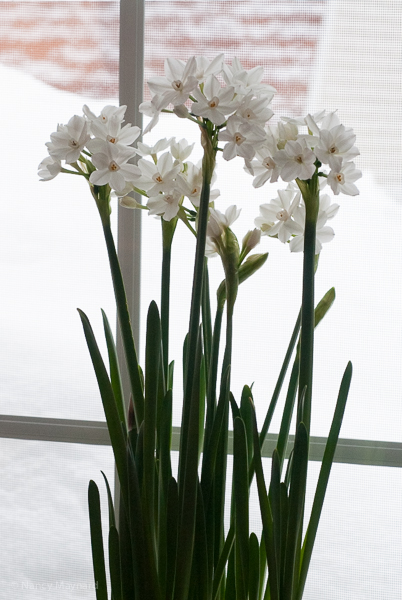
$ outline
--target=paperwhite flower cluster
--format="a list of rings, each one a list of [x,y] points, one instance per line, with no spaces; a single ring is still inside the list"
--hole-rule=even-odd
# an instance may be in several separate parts
[[[162,111],[175,113],[178,117],[190,119],[214,136],[215,150],[221,150],[224,160],[231,160],[237,156],[243,158],[245,171],[253,176],[253,186],[258,189],[268,181],[273,183],[281,179],[289,184],[287,189],[279,191],[276,199],[260,207],[260,216],[254,221],[262,233],[289,243],[292,251],[303,250],[305,206],[297,183],[319,177],[321,189],[328,184],[334,194],[355,195],[359,193],[354,181],[362,176],[352,160],[358,155],[353,130],[341,124],[335,112],[322,112],[299,119],[284,118],[275,125],[268,124],[273,114],[270,104],[276,89],[262,82],[263,66],[246,70],[236,57],[229,66],[221,54],[211,61],[204,57],[192,57],[187,62],[171,58],[165,60],[165,76],[151,78],[148,83],[152,99],[140,105],[140,111],[152,118],[143,134],[154,128]],[[49,155],[38,167],[41,180],[50,180],[62,171],[84,175],[92,186],[107,186],[119,196],[121,205],[132,208],[147,208],[150,215],[158,215],[168,222],[179,215],[189,227],[189,221],[194,220],[199,206],[203,177],[201,165],[188,160],[194,146],[185,140],[163,139],[151,147],[141,142],[132,147],[141,133],[139,128],[124,123],[125,107],[106,106],[98,117],[84,105],[82,116],[74,115],[66,125],[59,125],[47,144]],[[325,223],[336,214],[339,206],[331,203],[329,195],[321,195],[317,227],[316,253],[321,250],[322,244],[332,239],[334,232]],[[226,216],[214,209],[210,210],[210,225],[208,229],[207,253],[212,254],[216,248],[213,232],[231,225],[238,210],[230,206]],[[140,205],[130,194],[134,190],[147,198],[146,205]],[[219,190],[211,190],[210,202],[219,197]],[[191,209],[183,205],[184,198],[190,199]],[[132,164],[135,156],[139,163]],[[63,167],[62,161],[72,168]]]
[[[256,189],[268,181],[275,182],[280,178],[287,183],[297,179],[309,180],[319,168],[321,176],[326,178],[334,194],[357,195],[359,192],[354,182],[361,177],[361,172],[356,169],[352,159],[359,155],[359,151],[354,144],[356,137],[352,129],[341,124],[335,112],[327,113],[323,111],[313,116],[309,115],[303,119],[287,119],[276,126],[268,126],[266,140],[256,151],[256,157],[245,170],[254,176],[253,185]],[[307,131],[299,132],[299,127],[304,127]]]
[[[150,215],[157,215],[168,221],[176,217],[183,203],[184,197],[187,197],[195,208],[199,207],[202,184],[202,172],[201,163],[195,164],[187,160],[192,151],[194,144],[189,145],[185,139],[176,142],[175,138],[165,139],[160,140],[152,147],[139,142],[136,151],[142,157],[138,162],[138,173],[131,186],[127,186],[124,193],[131,191],[138,191],[148,198],[146,205]],[[126,195],[119,200],[122,205],[131,208],[139,207],[137,203],[130,195]],[[211,202],[220,195],[219,189],[212,189],[210,195]],[[212,182],[217,178],[215,173]]]
[[[139,168],[127,162],[136,155],[136,151],[131,145],[139,136],[141,131],[138,127],[127,124],[123,126],[124,116],[127,106],[106,106],[98,117],[85,105],[83,109],[83,116],[74,115],[66,125],[58,125],[56,132],[52,133],[50,137],[51,141],[46,144],[50,155],[39,164],[39,175],[42,180],[49,180],[55,177],[59,172],[73,172],[87,176],[91,184],[98,186],[109,185],[112,190],[119,191],[123,190],[128,182],[132,182],[139,174]],[[76,170],[72,171],[62,167],[61,160]]]
[[[290,183],[286,189],[278,191],[278,196],[269,203],[260,206],[260,216],[255,219],[255,225],[261,230],[262,234],[277,238],[284,243],[289,242],[291,252],[298,252],[303,251],[305,219],[305,206],[300,192],[295,184]],[[326,225],[327,221],[333,218],[339,210],[339,204],[331,204],[330,195],[320,193],[319,208],[316,230],[316,242],[315,253],[319,254],[322,248],[322,244],[331,241],[335,235],[332,228]]]

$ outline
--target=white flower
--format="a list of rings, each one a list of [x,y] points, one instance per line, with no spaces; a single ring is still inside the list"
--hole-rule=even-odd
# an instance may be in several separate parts
[[[137,166],[131,164],[127,164],[128,160],[134,156],[134,151],[130,148],[118,147],[113,144],[106,144],[104,152],[93,154],[92,161],[97,170],[91,173],[90,178],[90,182],[94,185],[100,186],[109,184],[112,189],[121,192],[125,187],[127,182],[135,181],[141,173]]]
[[[263,126],[274,114],[272,110],[268,106],[274,94],[267,96],[261,96],[255,99],[251,93],[244,97],[239,107],[236,111],[235,115],[242,123],[257,123]]]
[[[55,159],[60,160],[64,160],[69,164],[77,161],[86,144],[90,138],[87,126],[87,122],[84,117],[74,115],[69,121],[67,125],[59,125],[57,131],[50,136],[51,142],[46,143],[50,155]]]
[[[188,162],[186,171],[180,174],[176,181],[177,186],[186,197],[191,201],[194,206],[199,207],[202,188],[203,178],[201,162],[198,165]],[[219,189],[212,189],[210,192],[210,201],[212,201],[219,197],[220,193]],[[216,173],[214,172],[211,181],[211,188],[216,178]]]
[[[287,142],[291,140],[296,141],[298,137],[298,129],[297,125],[292,122],[286,123],[278,122],[277,125],[272,126],[268,125],[268,130],[276,141],[277,148],[280,150],[284,148]]]
[[[205,81],[205,79],[211,75],[216,75],[222,71],[223,66],[224,54],[222,53],[217,56],[210,62],[206,57],[202,56],[196,56],[196,70],[195,75],[200,84]]]
[[[121,123],[124,119],[124,117],[127,107],[126,105],[118,106],[118,107],[110,105],[105,106],[102,110],[99,116],[97,116],[91,111],[87,105],[83,105],[83,112],[88,121],[92,122],[96,122],[100,123],[105,124],[113,117],[117,118]]]
[[[260,206],[260,216],[255,219],[255,225],[262,230],[262,235],[277,236],[281,242],[286,243],[292,235],[294,229],[294,225],[291,218],[295,210],[300,203],[301,193],[291,189],[285,190],[278,190],[278,197],[274,199],[268,204],[264,204]]]
[[[49,156],[42,160],[38,167],[38,174],[41,181],[47,181],[52,179],[58,175],[61,171],[61,161],[53,158],[54,157]]]
[[[327,130],[321,130],[319,136],[319,141],[314,150],[317,157],[322,163],[327,164],[332,168],[330,169],[336,168],[337,162],[333,159],[340,157],[346,161],[354,158],[359,155],[359,151],[356,146],[353,145],[356,139],[356,136],[351,128],[346,128],[341,124]]]
[[[228,141],[223,150],[223,159],[230,160],[237,156],[243,157],[249,162],[254,156],[256,151],[256,147],[265,141],[266,136],[258,125],[253,125],[241,123],[236,119],[228,118],[226,129],[220,132],[218,137],[219,141]]]
[[[105,124],[98,121],[94,121],[91,126],[91,130],[95,138],[90,140],[87,144],[87,147],[90,152],[95,153],[102,152],[104,149],[104,142],[124,146],[129,146],[140,136],[141,132],[140,128],[136,126],[132,126],[129,123],[122,127],[122,123],[117,115],[112,115]]]
[[[327,220],[335,215],[339,209],[338,205],[330,205],[330,201],[329,196],[325,195],[320,198],[320,205],[317,219],[316,232],[315,255],[319,254],[322,249],[322,244],[330,242],[333,238],[335,234],[332,228],[326,225]],[[291,252],[302,252],[304,247],[305,213],[305,205],[301,204],[294,212],[293,217],[293,233],[294,237],[290,240],[289,245]]]
[[[151,120],[146,127],[144,131],[144,135],[152,130],[154,126],[158,123],[161,111],[157,106],[160,102],[160,96],[154,95],[150,101],[144,102],[139,105],[139,112],[146,115],[146,116],[151,117]]]
[[[276,89],[269,85],[261,83],[263,77],[264,71],[262,66],[258,66],[248,71],[244,69],[239,60],[235,57],[232,61],[232,65],[223,64],[223,76],[227,84],[235,88],[236,94],[245,95],[252,91],[254,95],[266,95],[276,93]]]
[[[219,249],[222,235],[225,231],[228,228],[236,221],[240,214],[241,209],[237,209],[236,204],[228,207],[224,214],[218,210],[214,209],[210,209],[210,215],[207,227],[207,241],[206,252],[208,252],[207,256],[212,256],[216,253],[219,253]]]
[[[269,179],[271,183],[277,182],[280,172],[280,168],[272,157],[275,152],[276,152],[275,143],[272,136],[268,136],[266,142],[256,150],[256,158],[251,163],[250,168],[245,167],[246,171],[255,176],[253,182],[253,187],[258,188],[265,184]]]
[[[137,154],[143,157],[148,156],[156,157],[158,153],[168,149],[174,139],[175,138],[164,138],[159,140],[152,146],[147,145],[141,142],[137,142],[137,147],[135,150]]]
[[[185,161],[190,155],[193,149],[195,144],[189,144],[187,140],[184,138],[177,142],[176,143],[175,138],[173,138],[170,145],[170,150],[172,155],[175,159],[181,163],[185,162]]]
[[[291,141],[291,140],[286,143],[285,148],[273,156],[274,160],[281,168],[280,176],[284,181],[289,182],[297,178],[304,180],[310,179],[315,171],[315,164],[316,156],[307,146],[303,141]]]
[[[342,160],[339,158],[334,158],[334,166],[328,175],[327,181],[334,194],[337,195],[341,192],[346,195],[354,196],[359,194],[359,191],[354,182],[358,179],[362,177],[361,171],[356,169],[354,162],[349,162],[342,164]]]
[[[161,193],[149,198],[147,205],[149,209],[149,214],[162,216],[165,221],[169,221],[175,217],[176,217],[180,207],[180,201],[182,197],[181,192],[174,190],[169,193]]]
[[[156,107],[159,111],[171,104],[176,105],[183,105],[188,99],[190,94],[198,84],[198,80],[195,76],[196,70],[196,62],[195,57],[191,57],[186,63],[181,60],[170,58],[165,59],[165,77],[153,77],[148,81],[148,85],[152,93],[159,95],[156,103]]]
[[[145,159],[139,159],[138,166],[140,170],[140,176],[136,182],[138,186],[147,191],[149,197],[155,196],[159,193],[170,193],[175,186],[174,180],[180,171],[182,165],[173,165],[173,160],[172,156],[168,151],[160,156],[156,164]]]
[[[191,110],[194,114],[208,119],[216,125],[222,125],[226,120],[227,116],[235,111],[238,106],[238,102],[233,102],[234,96],[234,88],[229,86],[224,88],[221,87],[219,82],[215,76],[210,76],[205,81],[203,94],[198,88],[194,90],[193,95],[197,101],[193,103]]]

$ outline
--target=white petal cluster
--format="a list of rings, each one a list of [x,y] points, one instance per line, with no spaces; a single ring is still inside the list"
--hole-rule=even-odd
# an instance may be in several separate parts
[[[103,108],[99,115],[95,115],[85,104],[83,110],[83,116],[75,115],[65,124],[58,125],[57,131],[51,134],[50,141],[46,145],[50,155],[39,164],[39,177],[44,181],[52,179],[61,172],[75,172],[87,178],[92,186],[108,186],[117,193],[122,193],[129,183],[133,182],[139,175],[139,168],[129,162],[136,154],[136,150],[131,146],[140,135],[140,129],[128,123],[123,125],[126,106],[117,107],[109,105]],[[62,166],[63,161],[75,171]]]
[[[210,140],[215,152],[220,151],[227,162],[237,157],[244,159],[244,170],[253,177],[252,186],[259,189],[268,182],[274,183],[281,179],[289,184],[285,190],[278,190],[278,197],[260,206],[260,216],[254,220],[258,230],[253,234],[256,240],[261,234],[278,238],[296,252],[303,248],[305,208],[301,190],[308,200],[309,181],[319,179],[320,190],[328,184],[334,195],[343,194],[353,196],[359,193],[355,183],[362,175],[353,162],[359,153],[354,132],[340,122],[337,113],[322,111],[305,117],[283,118],[273,126],[270,121],[274,113],[270,105],[276,89],[264,82],[264,68],[259,66],[247,70],[235,56],[229,65],[221,53],[212,60],[202,56],[193,56],[187,61],[171,58],[165,59],[163,76],[154,77],[147,81],[152,99],[142,103],[138,109],[151,119],[143,134],[155,127],[162,111],[174,113],[177,117],[194,121]],[[39,175],[42,181],[51,180],[61,172],[83,175],[92,186],[109,186],[107,192],[114,191],[125,207],[148,209],[149,214],[158,216],[167,221],[179,217],[192,229],[191,222],[196,222],[203,182],[202,164],[189,161],[194,145],[184,139],[164,138],[151,145],[138,140],[141,134],[140,128],[123,122],[127,106],[105,106],[98,116],[84,104],[82,116],[74,115],[67,123],[59,125],[47,144],[49,155],[39,164]],[[231,225],[240,212],[232,205],[225,214],[211,207],[208,228],[207,252],[214,253],[223,230]],[[321,194],[317,228],[316,252],[335,235],[327,223],[339,209],[326,194]],[[129,194],[134,191],[146,197],[146,204],[142,205]],[[211,206],[221,193],[213,188],[210,193]],[[217,177],[215,172],[212,177],[212,185]]]
[[[237,209],[237,206],[231,205],[223,214],[221,211],[214,209],[210,209],[209,221],[208,222],[207,231],[206,250],[205,254],[210,257],[215,256],[220,253],[222,241],[222,237],[226,229],[230,227],[236,221],[240,214],[241,209]]]
[[[278,191],[278,196],[269,203],[260,206],[260,214],[255,220],[255,225],[261,230],[261,234],[277,238],[284,243],[288,242],[291,252],[298,252],[303,251],[304,245],[305,213],[305,205],[301,194],[296,185],[290,184],[287,189]],[[319,201],[319,208],[316,229],[316,244],[315,251],[318,255],[322,249],[322,244],[331,241],[335,235],[333,229],[327,225],[327,221],[333,218],[339,210],[339,205],[331,203],[331,197],[327,194],[320,194]]]

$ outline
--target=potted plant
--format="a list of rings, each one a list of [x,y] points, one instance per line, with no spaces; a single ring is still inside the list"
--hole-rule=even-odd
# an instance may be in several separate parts
[[[228,65],[221,54],[212,61],[196,56],[186,61],[166,59],[164,76],[150,79],[151,100],[139,107],[151,120],[143,134],[154,128],[162,111],[193,122],[198,129],[203,150],[202,165],[188,160],[193,147],[185,140],[161,140],[152,147],[137,141],[142,131],[124,122],[125,107],[106,106],[99,116],[86,107],[50,136],[49,155],[40,165],[40,178],[48,181],[60,173],[72,173],[86,178],[100,215],[107,248],[131,392],[128,411],[114,339],[107,317],[103,314],[109,362],[106,368],[87,316],[79,311],[98,383],[115,458],[121,494],[118,519],[106,477],[109,505],[109,568],[112,600],[206,600],[241,599],[301,600],[353,370],[349,362],[342,381],[310,515],[304,515],[311,418],[314,330],[335,300],[332,288],[315,307],[314,279],[322,244],[331,240],[335,232],[327,224],[339,208],[323,190],[324,184],[335,194],[357,195],[356,181],[361,175],[352,161],[358,154],[353,131],[340,123],[336,114],[323,112],[300,119],[284,119],[270,126],[273,114],[270,105],[275,89],[263,83],[263,67],[246,70],[236,58]],[[245,385],[240,399],[231,394],[231,365],[234,309],[240,285],[264,265],[268,253],[252,253],[263,235],[288,243],[292,251],[304,251],[302,305],[263,424],[258,428],[251,387]],[[148,311],[144,371],[138,363],[121,272],[110,225],[112,195],[126,208],[142,209],[161,218],[163,252],[160,308],[152,301]],[[196,247],[189,326],[183,349],[183,393],[178,470],[173,469],[171,452],[174,363],[169,356],[169,314],[171,250],[176,228],[181,221],[193,235]],[[221,213],[213,185],[218,154],[225,160],[242,159],[255,188],[282,179],[287,185],[274,200],[261,206],[255,225],[240,242],[231,228],[240,211],[235,205]],[[94,571],[97,600],[108,598],[98,487],[91,480],[88,493]],[[275,451],[272,456],[270,482],[264,474],[261,452],[288,368],[291,372]],[[207,260],[213,255],[219,255],[226,276],[216,291],[216,314],[212,320]],[[256,477],[263,532],[260,538],[249,528],[249,488]],[[233,445],[232,492],[227,494],[229,440]],[[230,522],[225,524],[224,509],[230,504]],[[221,344],[224,348],[222,363],[218,360]],[[290,436],[292,417],[295,423],[294,437]],[[286,449],[292,446],[285,470]],[[221,330],[226,310],[226,331]]]

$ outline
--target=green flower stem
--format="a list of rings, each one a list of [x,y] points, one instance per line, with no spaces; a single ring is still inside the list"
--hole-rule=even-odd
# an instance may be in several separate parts
[[[302,193],[306,208],[306,215],[304,241],[302,311],[300,351],[299,396],[299,403],[301,402],[303,391],[306,388],[302,414],[308,437],[310,432],[313,364],[314,329],[314,285],[316,226],[319,204],[319,190],[318,177],[316,173],[309,182],[297,180],[296,181]]]
[[[124,285],[110,223],[110,211],[108,201],[106,207],[106,200],[101,198],[101,188],[99,188],[99,198],[97,203],[102,222],[109,260],[116,302],[118,316],[130,382],[133,399],[137,428],[139,428],[144,418],[144,399],[142,386],[139,373],[137,355],[135,347]]]
[[[169,322],[170,300],[170,281],[171,259],[171,250],[173,238],[177,222],[177,218],[171,221],[166,221],[161,218],[162,228],[163,256],[162,261],[161,301],[161,322],[162,338],[163,360],[163,367],[166,384],[168,383],[168,369],[169,361],[168,357],[169,347]]]
[[[216,387],[218,367],[219,352],[221,332],[221,328],[224,308],[224,301],[220,304],[219,302],[216,312],[213,332],[209,370],[207,384],[207,404],[205,430],[205,446],[208,445],[215,416],[216,406]]]
[[[227,372],[227,368],[231,365],[232,355],[233,326],[233,307],[230,307],[227,303],[227,313],[226,334],[226,338],[225,349],[222,366],[221,377],[221,389],[222,389]],[[227,384],[230,388],[230,369],[228,374],[229,380]]]
[[[196,353],[198,337],[204,267],[204,262],[210,191],[211,180],[215,164],[216,151],[213,147],[209,135],[203,130],[203,136],[204,154],[202,166],[203,174],[203,179],[198,216],[198,226],[196,252],[193,281],[187,349],[187,360],[186,377],[184,393],[184,399],[180,456],[180,461],[184,460],[186,453],[186,447],[187,441],[186,437],[189,427],[190,408],[193,388],[193,382],[195,378]],[[180,485],[181,470],[179,467],[179,487]]]

